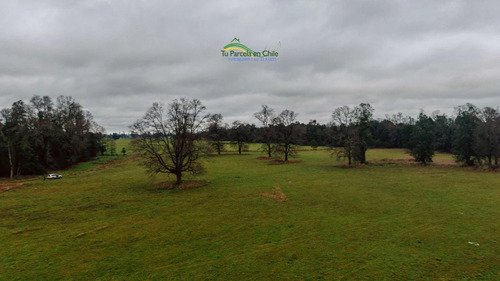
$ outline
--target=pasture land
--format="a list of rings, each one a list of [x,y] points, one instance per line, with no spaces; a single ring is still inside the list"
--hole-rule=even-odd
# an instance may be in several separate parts
[[[160,182],[173,179],[163,175],[150,178],[130,154],[127,146],[128,156],[101,157],[63,172],[62,180],[34,180],[0,194],[0,280],[54,280],[59,279],[98,280],[500,280],[500,174],[496,172],[469,170],[453,165],[449,155],[437,155],[445,164],[425,167],[402,160],[410,157],[401,150],[369,150],[368,159],[373,164],[352,168],[343,167],[325,150],[301,151],[297,163],[273,166],[268,160],[257,159],[262,153],[248,152],[241,156],[232,153],[211,157],[205,161],[206,173],[193,179],[207,182],[203,187],[171,190],[158,188]],[[286,200],[273,200],[273,192],[281,192]]]

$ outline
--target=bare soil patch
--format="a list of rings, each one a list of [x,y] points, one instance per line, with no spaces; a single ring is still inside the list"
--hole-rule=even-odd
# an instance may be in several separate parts
[[[410,166],[418,166],[422,165],[421,162],[417,162],[411,157],[403,157],[405,158],[391,159],[383,159],[371,160],[368,164],[379,166],[399,165]],[[456,162],[452,159],[433,159],[433,162],[428,163],[427,165],[434,166],[432,165],[441,166],[457,166]]]
[[[262,156],[261,157],[257,157],[258,160],[271,160],[274,158],[270,157]]]
[[[15,189],[16,189],[22,186],[27,186],[32,185],[32,183],[28,183],[26,182],[31,181],[36,179],[38,178],[29,178],[31,179],[18,180],[12,181],[6,180],[8,181],[0,181],[0,193]]]
[[[21,187],[24,183],[20,182],[2,182],[4,183],[0,183],[0,193],[4,192],[17,188]]]
[[[239,153],[237,152],[222,152],[219,156],[219,154],[215,152],[216,153],[213,153],[207,156],[208,157],[218,157],[234,155],[239,155]],[[248,154],[242,153],[242,155],[246,155]]]
[[[282,160],[274,160],[270,162],[270,165],[276,165],[289,164],[300,163],[301,161],[300,159],[296,159],[294,160],[290,160],[286,161]]]
[[[500,168],[498,167],[490,167],[486,164],[485,164],[481,166],[474,166],[470,167],[466,166],[463,166],[464,170],[471,171],[491,172],[499,172],[500,170]]]
[[[406,158],[392,159],[386,159],[388,158],[381,159],[371,160],[367,163],[369,164],[377,166],[396,165],[405,165],[410,166],[419,164],[412,159],[414,158],[408,157],[404,157]]]
[[[433,162],[431,163],[438,165],[453,166],[457,166],[457,162],[452,159],[433,159]]]
[[[15,231],[10,234],[14,235],[21,234],[27,232],[35,231],[43,229],[42,227],[35,227],[33,228],[27,228],[20,230]]]
[[[105,226],[98,227],[93,230],[92,230],[87,233],[93,233],[106,229],[110,227],[109,225],[105,225]],[[75,237],[78,238],[82,237],[88,234],[85,232],[81,232],[83,233],[80,233]]]
[[[179,185],[177,185],[177,183],[173,181],[167,181],[163,182],[159,182],[155,184],[154,189],[190,189],[199,188],[204,186],[208,184],[208,182],[206,181],[188,181],[184,182]]]
[[[279,187],[274,187],[271,193],[262,193],[261,196],[272,199],[277,202],[284,202],[288,200],[288,199],[286,196]]]

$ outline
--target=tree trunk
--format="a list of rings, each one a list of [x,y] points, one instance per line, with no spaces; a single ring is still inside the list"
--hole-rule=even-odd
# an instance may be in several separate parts
[[[364,164],[366,163],[366,149],[367,148],[363,147],[361,149],[361,163]]]
[[[242,147],[243,143],[238,143],[238,152],[240,156],[242,153]]]
[[[285,161],[288,161],[288,148],[289,150],[288,145],[285,145],[285,152],[284,150],[285,156]]]
[[[182,183],[182,172],[177,172],[176,175],[176,184],[179,185]]]
[[[14,176],[14,167],[12,159],[12,155],[10,143],[10,140],[8,140],[7,143],[8,152],[10,168],[10,179],[12,180]]]
[[[272,156],[272,152],[271,151],[272,147],[270,143],[267,144],[268,150],[267,148],[268,152],[267,150],[268,154],[268,157],[271,158]]]
[[[473,161],[469,155],[466,159],[466,165],[469,166],[473,166]]]

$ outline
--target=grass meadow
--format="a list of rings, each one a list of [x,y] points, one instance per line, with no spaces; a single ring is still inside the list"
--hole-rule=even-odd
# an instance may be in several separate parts
[[[425,167],[408,162],[409,155],[399,149],[376,149],[367,151],[370,164],[349,169],[332,157],[327,149],[300,151],[296,163],[274,166],[269,160],[257,159],[265,154],[254,151],[259,147],[254,145],[242,156],[231,151],[205,160],[206,174],[190,179],[206,181],[206,185],[198,188],[169,190],[158,188],[158,183],[174,179],[164,175],[149,177],[131,155],[104,156],[62,172],[62,180],[32,180],[15,189],[0,193],[0,280],[305,280],[500,280],[500,173],[466,169],[452,164],[452,156],[439,154],[435,157],[445,162]],[[280,191],[287,200],[276,200],[262,195]],[[117,144],[117,152],[128,142],[120,139]]]

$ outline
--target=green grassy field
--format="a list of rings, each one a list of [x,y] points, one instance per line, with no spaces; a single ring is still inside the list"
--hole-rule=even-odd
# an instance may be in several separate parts
[[[299,163],[271,166],[269,161],[257,159],[262,153],[250,152],[240,156],[231,153],[207,159],[205,163],[207,173],[194,179],[208,181],[207,185],[196,189],[168,190],[155,188],[155,183],[173,179],[166,176],[148,177],[134,159],[126,161],[127,156],[102,157],[63,172],[63,180],[35,180],[15,189],[0,194],[0,280],[261,280],[500,280],[500,177],[497,172],[475,171],[449,165],[369,165],[352,168],[344,168],[324,150],[299,152]],[[368,160],[408,158],[408,153],[397,150],[369,150]],[[288,199],[283,203],[261,196],[272,191],[278,186]],[[447,155],[437,155],[438,159],[452,159]],[[111,166],[110,161],[121,161]]]

